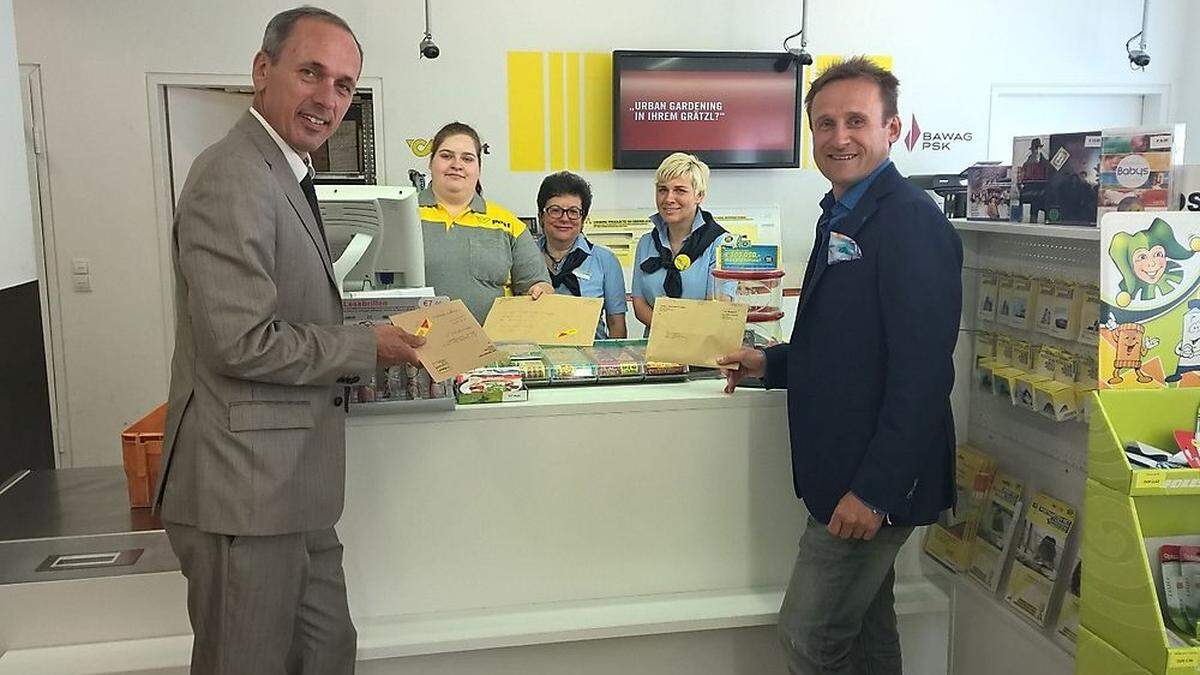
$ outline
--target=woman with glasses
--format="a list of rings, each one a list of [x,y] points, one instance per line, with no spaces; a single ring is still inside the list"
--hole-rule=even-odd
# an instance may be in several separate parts
[[[483,199],[479,180],[481,169],[481,142],[475,130],[466,124],[455,122],[445,125],[434,137],[430,161],[431,183],[418,197],[424,242],[426,282],[438,294],[461,300],[480,323],[484,322],[496,297],[526,293],[534,298],[553,291],[548,273],[532,235],[523,222],[505,208]]]
[[[715,286],[711,272],[716,266],[716,252],[725,229],[715,221],[710,213],[701,209],[700,205],[706,195],[710,169],[705,163],[693,155],[676,152],[664,159],[655,174],[657,213],[649,217],[653,228],[640,238],[635,253],[632,287],[632,298],[636,318],[649,329],[656,297],[664,295],[674,298],[699,299],[731,299],[736,291],[736,281],[725,281]]]
[[[564,171],[547,176],[542,182],[537,197],[538,210],[544,234],[539,243],[555,293],[604,299],[603,310],[596,332],[597,339],[628,337],[625,316],[627,310],[624,277],[619,261],[610,249],[591,243],[582,233],[583,222],[587,215],[592,201],[590,185],[581,176]]]

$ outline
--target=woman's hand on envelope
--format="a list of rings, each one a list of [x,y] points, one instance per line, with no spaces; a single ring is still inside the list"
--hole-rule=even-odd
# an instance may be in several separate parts
[[[766,356],[762,350],[753,348],[745,348],[718,358],[717,363],[722,369],[726,375],[727,383],[724,391],[729,394],[733,393],[738,383],[745,377],[753,377],[760,378],[765,377],[766,367]]]

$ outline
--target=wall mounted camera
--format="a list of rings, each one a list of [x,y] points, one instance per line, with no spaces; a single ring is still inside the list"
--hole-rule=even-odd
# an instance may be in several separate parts
[[[1141,31],[1135,34],[1127,41],[1125,46],[1130,64],[1130,68],[1134,70],[1143,70],[1150,64],[1151,59],[1146,49],[1146,34],[1149,5],[1149,0],[1143,0]],[[1139,41],[1137,47],[1131,46],[1135,39]]]
[[[440,50],[433,38],[430,25],[430,0],[425,0],[425,31],[422,39],[419,44],[419,56],[428,59],[436,59],[440,54]]]

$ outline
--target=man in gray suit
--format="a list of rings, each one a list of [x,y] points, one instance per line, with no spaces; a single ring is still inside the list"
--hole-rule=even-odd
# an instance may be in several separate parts
[[[177,207],[173,236],[177,327],[168,408],[163,475],[155,498],[188,584],[188,608],[194,635],[192,673],[348,673],[354,670],[356,635],[347,606],[340,543],[333,527],[343,511],[345,388],[381,365],[418,362],[414,349],[424,341],[392,327],[346,326],[312,185],[308,155],[330,137],[345,115],[361,72],[362,50],[346,22],[326,11],[304,6],[273,17],[253,62],[254,100],[251,108],[224,139],[203,151],[191,168]]]

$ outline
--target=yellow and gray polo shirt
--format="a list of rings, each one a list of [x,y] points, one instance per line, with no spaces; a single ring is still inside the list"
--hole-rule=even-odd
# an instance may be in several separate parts
[[[548,271],[535,241],[523,222],[509,211],[476,195],[465,212],[452,218],[447,210],[438,203],[430,188],[419,193],[418,200],[424,240],[426,283],[439,295],[461,300],[482,325],[496,297],[526,293],[534,283],[550,281]]]

